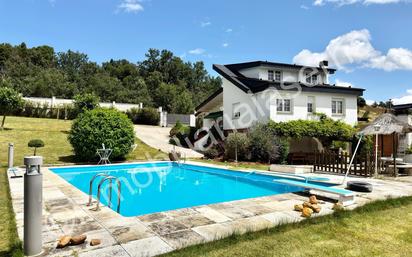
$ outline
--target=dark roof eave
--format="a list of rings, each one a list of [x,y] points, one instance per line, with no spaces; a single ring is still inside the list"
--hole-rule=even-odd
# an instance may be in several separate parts
[[[200,109],[213,99],[217,96],[223,92],[223,87],[221,87],[211,95],[205,100],[201,103],[195,108],[195,110],[197,113],[199,109]]]

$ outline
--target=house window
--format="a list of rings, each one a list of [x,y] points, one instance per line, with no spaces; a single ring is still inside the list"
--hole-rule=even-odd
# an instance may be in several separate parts
[[[312,84],[316,85],[317,83],[318,85],[318,76],[316,75],[312,75]]]
[[[241,103],[234,103],[232,106],[232,119],[239,119],[241,114],[239,110],[240,104]]]
[[[307,73],[306,76],[306,83],[315,85],[318,84],[318,75],[311,75]]]
[[[273,70],[269,70],[268,73],[268,79],[269,81],[273,81],[274,79],[274,71]]]
[[[289,99],[277,99],[277,112],[290,113],[291,111],[291,100]]]
[[[276,71],[275,74],[275,81],[276,81],[280,82],[281,80],[281,71]]]
[[[344,103],[343,99],[333,99],[332,102],[332,114],[335,115],[343,115]]]
[[[313,114],[315,111],[315,98],[313,96],[309,96],[307,102],[307,111],[308,113]]]

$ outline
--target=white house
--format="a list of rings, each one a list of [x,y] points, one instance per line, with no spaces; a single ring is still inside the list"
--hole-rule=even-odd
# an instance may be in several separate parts
[[[222,116],[220,124],[226,133],[235,130],[246,130],[257,122],[266,122],[270,120],[280,122],[301,119],[316,119],[315,113],[323,113],[336,120],[341,120],[353,126],[357,123],[357,97],[363,95],[364,89],[348,87],[341,87],[329,84],[329,76],[335,73],[336,69],[328,68],[328,61],[322,61],[318,67],[312,67],[263,61],[250,62],[224,65],[213,65],[213,69],[222,76],[223,86],[196,108],[197,117],[203,117],[205,127],[211,127]]]

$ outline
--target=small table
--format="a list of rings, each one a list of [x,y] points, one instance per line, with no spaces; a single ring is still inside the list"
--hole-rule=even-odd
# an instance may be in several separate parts
[[[103,164],[110,164],[109,158],[112,152],[112,149],[108,148],[105,148],[104,144],[102,144],[102,149],[97,149],[97,155],[98,155],[100,159],[98,163],[98,165]]]

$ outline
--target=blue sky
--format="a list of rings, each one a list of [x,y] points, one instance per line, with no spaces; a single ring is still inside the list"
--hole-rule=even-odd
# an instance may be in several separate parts
[[[340,70],[332,77],[331,82],[346,85],[350,84],[367,89],[365,98],[372,100],[385,100],[392,98],[400,102],[412,101],[412,2],[408,0],[288,0],[281,1],[265,0],[246,1],[242,0],[104,0],[0,0],[0,41],[15,44],[25,42],[29,47],[47,44],[55,47],[56,51],[77,50],[88,54],[91,60],[101,62],[111,58],[115,59],[124,58],[135,62],[141,60],[149,48],[169,49],[186,60],[191,61],[203,60],[210,71],[213,63],[223,64],[255,60],[264,60],[291,63],[313,64],[322,59],[327,59]]]

